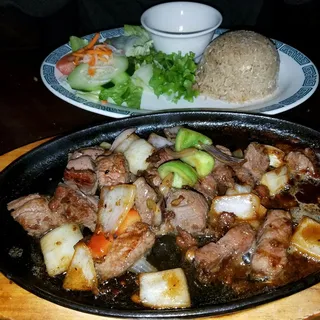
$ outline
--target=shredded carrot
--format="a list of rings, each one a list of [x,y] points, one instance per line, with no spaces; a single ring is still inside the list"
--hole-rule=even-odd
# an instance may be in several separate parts
[[[99,101],[103,104],[107,104],[109,102],[106,100],[101,100]]]
[[[100,47],[100,45],[95,47],[99,47],[96,49],[98,49],[111,54],[112,52],[112,50],[105,46]]]
[[[86,55],[84,53],[80,53],[76,51],[77,52],[73,52],[72,55],[78,57],[83,57]]]
[[[89,66],[94,66],[96,61],[96,59],[94,55],[92,55],[90,61],[88,62]]]
[[[110,52],[104,51],[103,51],[100,49],[90,49],[86,51],[87,54],[91,54],[106,55],[110,55],[112,53],[110,49]]]
[[[83,48],[88,49],[90,49],[95,45],[98,40],[100,36],[100,33],[96,33],[95,35],[89,43]]]
[[[90,76],[94,76],[95,72],[95,69],[93,68],[88,68],[88,73]]]
[[[79,59],[80,59],[77,55],[74,61],[74,63],[76,66],[79,65]]]
[[[71,54],[76,57],[75,58],[75,62],[74,60],[75,65],[80,65],[79,64],[84,57],[88,55],[91,56],[89,61],[88,64],[89,65],[88,72],[89,75],[92,76],[95,74],[96,70],[95,71],[95,66],[98,60],[105,62],[109,62],[109,56],[113,55],[112,54],[112,50],[111,50],[104,44],[96,44],[100,36],[100,33],[96,33],[95,35],[89,43],[89,44],[82,48]]]

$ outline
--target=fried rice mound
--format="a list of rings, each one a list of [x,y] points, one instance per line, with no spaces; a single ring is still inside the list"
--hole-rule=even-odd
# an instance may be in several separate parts
[[[273,42],[266,37],[256,32],[243,30],[226,32],[212,41],[207,47],[199,64],[196,76],[196,87],[200,92],[203,95],[233,103],[243,103],[264,98],[273,94],[277,87],[280,62],[279,54]]]

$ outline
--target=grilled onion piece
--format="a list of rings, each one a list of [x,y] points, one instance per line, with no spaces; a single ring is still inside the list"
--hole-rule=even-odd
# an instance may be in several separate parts
[[[170,308],[181,308],[190,307],[191,304],[188,286],[184,272],[181,268],[172,269],[158,272],[144,273],[140,274],[139,278],[140,286],[140,300],[143,305],[146,306],[157,309]]]
[[[82,291],[89,291],[94,289],[97,285],[97,278],[95,269],[91,253],[89,249],[84,242],[79,242],[75,247],[75,251],[71,262],[69,266],[68,270],[64,279],[63,286],[64,289]]]
[[[51,231],[41,238],[40,243],[41,249],[43,254],[47,272],[52,277],[67,271],[68,268],[73,256],[74,252],[74,247],[76,243],[83,238],[83,237],[78,225],[73,223],[64,224],[55,229]]]

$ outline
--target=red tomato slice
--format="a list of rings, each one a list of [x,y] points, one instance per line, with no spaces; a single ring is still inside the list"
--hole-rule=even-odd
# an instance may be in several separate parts
[[[74,62],[75,58],[72,54],[68,54],[60,59],[56,64],[57,69],[63,74],[66,75],[68,75],[74,70],[75,66]]]

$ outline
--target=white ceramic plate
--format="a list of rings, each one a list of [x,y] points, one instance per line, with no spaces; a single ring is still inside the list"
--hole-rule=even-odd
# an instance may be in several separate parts
[[[157,98],[154,94],[148,93],[143,93],[141,110],[131,109],[113,104],[102,104],[90,101],[77,95],[75,90],[71,89],[65,80],[65,77],[59,72],[55,66],[57,61],[65,55],[71,52],[70,46],[66,44],[58,48],[48,55],[41,66],[41,78],[48,89],[57,96],[63,100],[71,104],[88,111],[116,118],[162,111],[185,110],[185,109],[200,110],[235,111],[259,113],[272,115],[286,111],[300,104],[309,98],[317,88],[319,80],[319,75],[316,67],[304,54],[292,47],[274,39],[275,44],[280,55],[280,62],[279,85],[277,90],[272,96],[262,100],[244,104],[233,104],[204,97],[199,97],[192,103],[186,101],[182,99],[176,104],[167,100],[163,97]],[[101,37],[108,38],[119,36],[123,34],[123,28],[101,31]],[[219,35],[226,31],[225,29],[217,29],[215,36]],[[91,39],[93,35],[89,35],[83,38]]]

